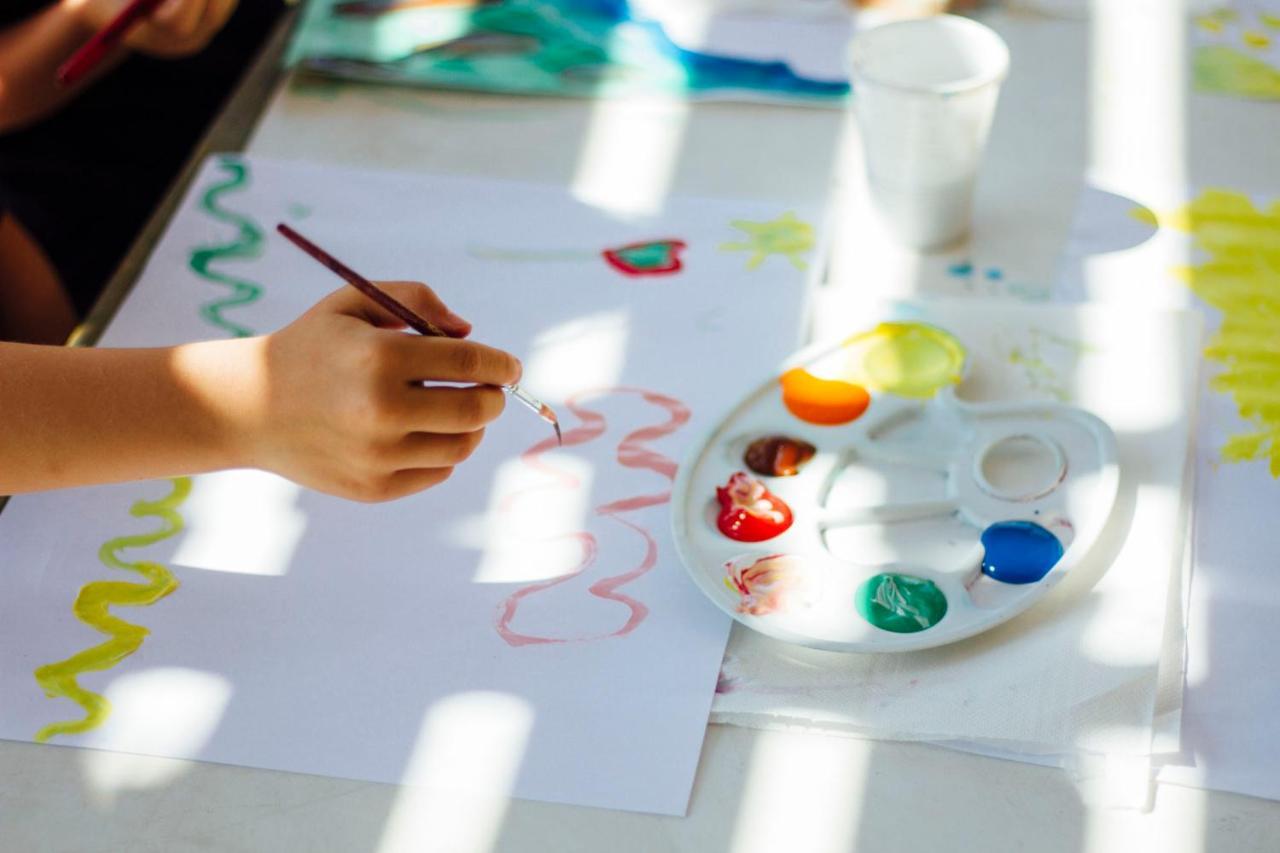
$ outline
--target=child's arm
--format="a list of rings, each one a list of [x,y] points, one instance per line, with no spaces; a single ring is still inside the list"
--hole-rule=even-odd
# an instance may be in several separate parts
[[[25,126],[57,110],[89,81],[63,89],[54,81],[57,68],[98,31],[107,25],[125,5],[127,0],[58,0],[25,20],[0,31],[0,133]],[[127,48],[157,56],[178,57],[198,52],[222,27],[236,7],[237,0],[166,0],[146,19],[130,30],[125,40]],[[90,81],[117,63],[126,51],[120,50],[91,74]]]
[[[352,288],[328,296],[287,328],[266,336],[152,349],[72,349],[0,343],[0,494],[245,467],[263,468],[324,492],[363,501],[387,500],[423,490],[444,480],[477,446],[485,426],[504,409],[503,385],[519,380],[520,362],[502,351],[464,340],[403,334],[392,317]],[[466,335],[470,325],[450,313],[425,285],[401,282],[383,285],[392,295],[451,334]],[[477,384],[471,387],[420,386],[426,380]]]

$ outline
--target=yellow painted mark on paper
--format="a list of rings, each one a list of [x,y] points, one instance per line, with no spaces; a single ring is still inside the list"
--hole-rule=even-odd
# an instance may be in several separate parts
[[[129,623],[113,615],[110,606],[144,606],[152,604],[174,591],[179,583],[164,565],[147,561],[126,562],[117,553],[123,549],[150,546],[174,535],[183,529],[184,521],[177,509],[188,497],[192,486],[190,478],[181,477],[173,479],[170,493],[156,501],[139,500],[130,508],[130,514],[139,518],[156,516],[161,522],[159,529],[149,533],[113,538],[99,548],[99,558],[106,567],[138,573],[146,583],[119,581],[93,581],[82,587],[73,605],[73,612],[79,620],[111,638],[62,661],[38,667],[33,674],[49,698],[66,697],[79,705],[85,712],[83,719],[54,722],[36,732],[35,740],[43,742],[54,736],[83,733],[102,724],[110,713],[110,704],[106,697],[81,687],[77,677],[84,672],[108,670],[135,652],[150,633],[147,628]]]
[[[1271,44],[1271,38],[1266,34],[1262,32],[1254,30],[1243,32],[1242,37],[1245,44],[1251,48],[1260,49],[1267,49]]]
[[[814,247],[814,231],[811,225],[798,219],[793,213],[787,212],[775,220],[760,222],[737,220],[730,222],[731,226],[745,233],[748,238],[744,241],[723,243],[719,248],[723,251],[745,251],[750,253],[747,263],[747,269],[756,269],[771,255],[784,256],[795,268],[803,270],[807,265],[805,257]]]
[[[1231,437],[1221,450],[1225,462],[1267,461],[1271,475],[1280,479],[1280,199],[1260,211],[1244,193],[1212,188],[1173,214],[1159,216],[1160,225],[1191,233],[1196,246],[1208,254],[1208,261],[1175,270],[1201,300],[1222,312],[1222,323],[1205,348],[1205,356],[1222,367],[1210,382],[1213,389],[1231,395],[1241,418],[1250,425],[1245,431]]]
[[[1013,345],[1006,354],[1008,362],[1021,370],[1025,382],[1030,390],[1047,395],[1060,402],[1070,402],[1072,394],[1068,379],[1055,363],[1062,360],[1069,361],[1073,366],[1085,355],[1096,350],[1089,344],[1063,337],[1039,328],[1031,327],[1025,345]]]

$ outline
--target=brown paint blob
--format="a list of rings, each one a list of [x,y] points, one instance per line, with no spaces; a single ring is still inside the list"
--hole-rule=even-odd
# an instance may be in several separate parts
[[[783,435],[768,435],[755,440],[748,446],[744,455],[744,462],[753,472],[768,476],[794,476],[805,463],[812,459],[816,452],[816,448],[812,444]]]

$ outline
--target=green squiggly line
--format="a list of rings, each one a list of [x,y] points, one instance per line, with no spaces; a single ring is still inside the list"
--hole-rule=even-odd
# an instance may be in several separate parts
[[[198,275],[207,280],[228,286],[232,290],[228,296],[204,304],[200,310],[201,317],[214,326],[228,332],[234,337],[248,337],[254,334],[251,330],[224,317],[222,312],[228,308],[247,305],[257,300],[262,295],[262,288],[258,284],[211,269],[211,264],[216,261],[234,259],[246,260],[260,257],[264,243],[263,231],[255,222],[246,216],[219,207],[218,200],[222,194],[244,188],[249,183],[249,171],[247,163],[225,156],[218,163],[227,174],[225,179],[209,187],[201,196],[200,208],[217,221],[236,227],[237,233],[232,242],[198,247],[191,252],[188,265]]]
[[[99,560],[109,568],[137,572],[147,583],[116,581],[93,581],[82,587],[75,600],[73,611],[79,620],[111,638],[107,641],[78,653],[62,661],[42,666],[34,671],[34,677],[49,698],[67,697],[84,709],[85,718],[52,723],[40,729],[35,736],[35,741],[44,742],[56,735],[78,734],[98,727],[110,713],[110,703],[104,696],[81,687],[76,678],[83,672],[107,670],[136,651],[150,632],[147,628],[124,621],[108,612],[111,605],[143,606],[152,604],[175,590],[179,583],[164,565],[148,561],[126,562],[116,553],[123,549],[149,546],[175,535],[183,529],[184,521],[177,509],[188,497],[192,483],[187,476],[172,479],[173,490],[158,501],[139,500],[130,508],[130,514],[138,518],[154,516],[162,521],[161,527],[154,532],[113,538],[99,548]]]

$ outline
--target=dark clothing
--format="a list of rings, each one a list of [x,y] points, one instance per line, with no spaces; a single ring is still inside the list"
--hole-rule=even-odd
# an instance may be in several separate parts
[[[29,229],[53,261],[81,316],[88,310],[241,75],[247,70],[283,8],[281,0],[242,0],[228,24],[201,53],[182,60],[161,60],[135,54],[89,87],[57,114],[27,129],[0,136],[0,199],[6,199],[12,213]],[[49,4],[46,0],[6,0],[0,8],[0,27],[7,27]]]

